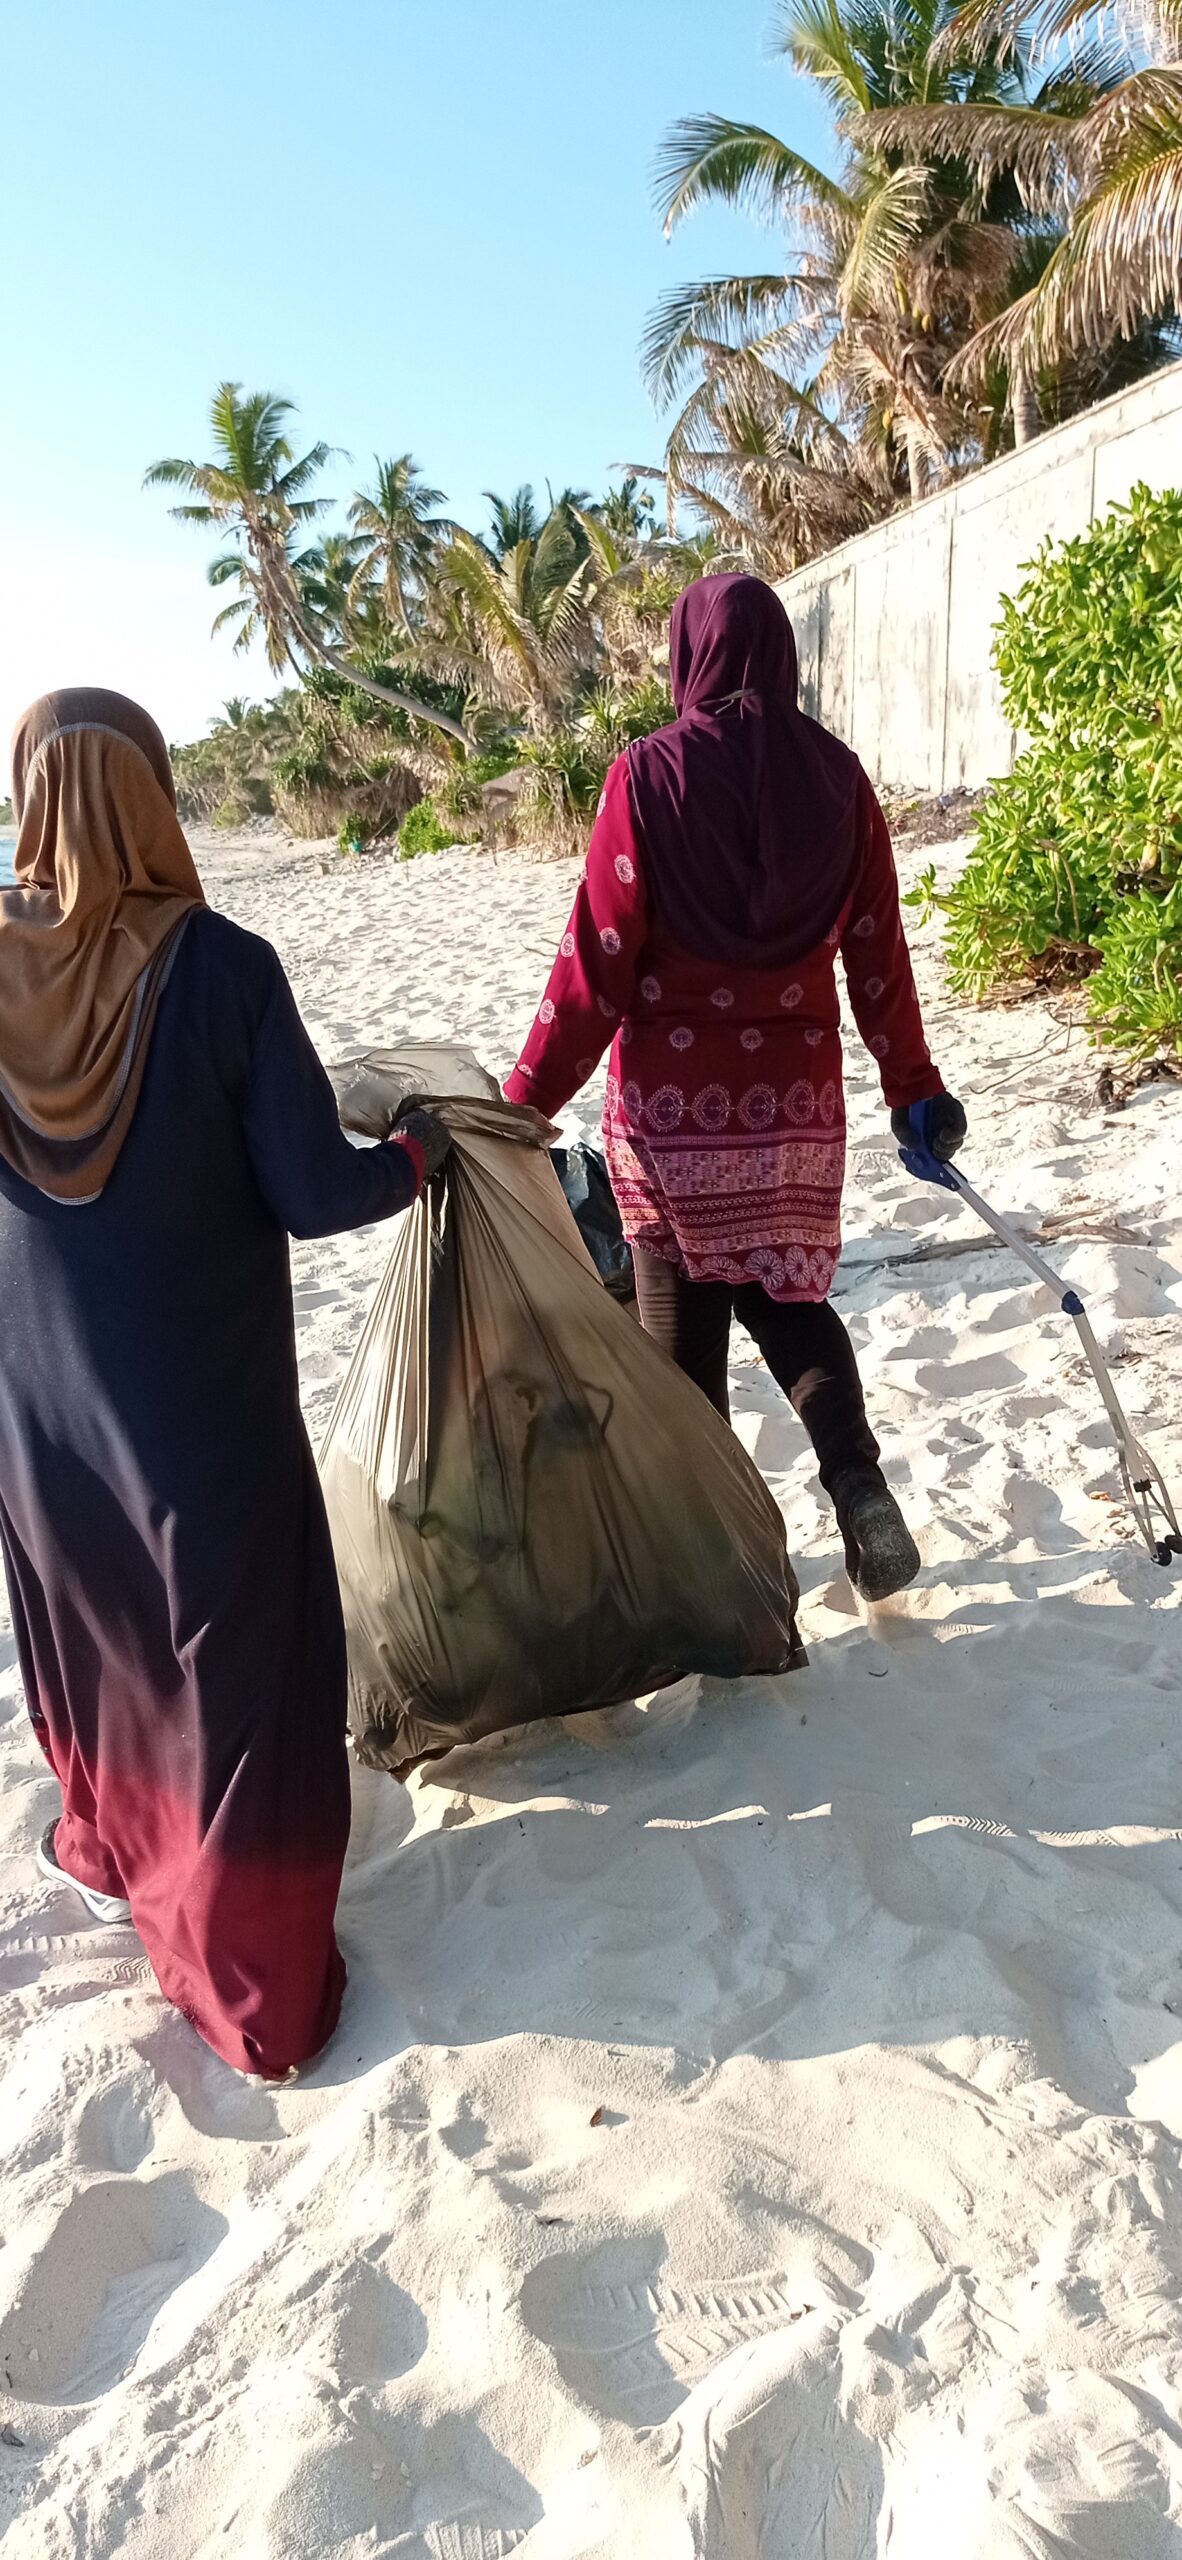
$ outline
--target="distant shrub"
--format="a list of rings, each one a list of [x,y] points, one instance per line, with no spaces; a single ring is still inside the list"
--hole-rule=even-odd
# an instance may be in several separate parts
[[[436,804],[451,817],[461,819],[478,816],[481,810],[481,793],[483,786],[515,768],[520,761],[520,740],[506,737],[480,752],[456,760],[435,792]]]
[[[653,677],[622,689],[600,686],[575,718],[519,745],[519,762],[529,771],[531,788],[522,813],[528,816],[530,833],[557,853],[573,853],[585,846],[609,768],[632,742],[669,723],[674,716],[671,693],[661,677]]]
[[[398,830],[398,848],[403,859],[409,859],[421,853],[440,851],[456,842],[456,827],[443,822],[433,800],[428,797],[421,800],[411,809]]]
[[[245,792],[231,790],[217,803],[212,813],[212,824],[219,831],[232,832],[246,825],[255,813],[252,801]]]
[[[1156,494],[1143,486],[1079,538],[1044,545],[1014,600],[1005,599],[994,648],[1006,712],[1028,739],[1010,776],[994,785],[978,818],[974,848],[961,879],[941,896],[930,873],[913,901],[942,907],[948,915],[947,956],[952,984],[973,996],[1020,976],[1089,977],[1089,1007],[1098,1035],[1147,1055],[1165,1044],[1182,1051],[1182,489]]]

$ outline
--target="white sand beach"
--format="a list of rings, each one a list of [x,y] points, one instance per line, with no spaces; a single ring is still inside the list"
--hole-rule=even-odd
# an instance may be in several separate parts
[[[19,2560],[886,2560],[1180,2560],[1182,2541],[1182,1572],[1157,1569],[1127,1523],[1105,1418],[1069,1323],[952,1198],[911,1183],[895,1159],[871,1061],[850,1043],[851,1158],[838,1303],[851,1322],[876,1426],[924,1555],[919,1584],[872,1617],[854,1602],[801,1432],[757,1360],[736,1341],[736,1425],[782,1503],[802,1585],[809,1674],[730,1689],[708,1684],[458,1752],[404,1789],[361,1771],[339,1926],[351,1973],[340,2035],[303,2083],[272,2090],[236,2079],[162,2003],[131,1929],[101,1929],[32,1865],[56,1795],[27,1727],[6,1619],[0,1637],[0,2540]],[[934,1053],[971,1113],[966,1170],[1085,1293],[1129,1412],[1182,1492],[1182,1085],[1147,1086],[1117,1110],[1098,1099],[1098,1062],[1060,1005],[974,1011],[948,998],[932,928],[914,936]],[[211,897],[277,944],[324,1057],[405,1034],[462,1039],[503,1072],[531,1016],[570,897],[572,869],[467,853],[324,867],[315,852],[259,844],[201,853]],[[322,1430],[388,1245],[374,1232],[294,1252],[302,1373],[312,1436]]]

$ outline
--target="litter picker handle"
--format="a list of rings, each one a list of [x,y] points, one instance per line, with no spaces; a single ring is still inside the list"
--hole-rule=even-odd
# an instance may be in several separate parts
[[[1078,1291],[1065,1287],[1060,1274],[979,1194],[955,1165],[937,1159],[930,1144],[930,1105],[912,1105],[908,1113],[914,1141],[898,1151],[905,1168],[917,1177],[959,1194],[976,1214],[1057,1298],[1062,1311],[1072,1318],[1112,1426],[1126,1499],[1148,1551],[1161,1566],[1169,1566],[1174,1556],[1182,1556],[1182,1531],[1160,1469],[1131,1429]],[[1158,1513],[1166,1531],[1163,1536],[1154,1513]]]
[[[986,1225],[999,1237],[1058,1298],[1063,1312],[1077,1318],[1083,1314],[1083,1301],[1075,1290],[1065,1287],[1062,1278],[1018,1231],[986,1202],[953,1164],[945,1169],[950,1179],[950,1184],[965,1200]]]

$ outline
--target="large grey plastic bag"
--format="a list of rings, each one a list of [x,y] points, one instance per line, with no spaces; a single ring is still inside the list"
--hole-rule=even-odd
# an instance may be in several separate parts
[[[430,1098],[454,1134],[446,1170],[394,1228],[394,1248],[327,1432],[319,1462],[337,1558],[349,1645],[351,1735],[362,1760],[403,1774],[417,1759],[527,1720],[616,1703],[695,1673],[781,1673],[802,1657],[795,1626],[796,1585],[778,1509],[740,1444],[702,1396],[605,1291],[583,1246],[546,1151],[555,1133],[537,1114],[508,1106],[469,1052],[443,1048],[369,1054],[335,1076],[344,1125],[374,1137],[386,1133],[407,1097]]]

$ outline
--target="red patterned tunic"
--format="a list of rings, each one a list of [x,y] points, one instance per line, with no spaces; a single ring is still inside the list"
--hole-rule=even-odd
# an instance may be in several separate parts
[[[612,1180],[629,1240],[677,1264],[690,1279],[759,1282],[774,1299],[819,1301],[829,1293],[839,1254],[845,1123],[835,957],[840,948],[857,1027],[878,1063],[888,1107],[925,1099],[942,1089],[927,1049],[900,914],[897,881],[886,821],[864,778],[862,865],[848,905],[824,943],[793,965],[764,971],[700,961],[677,946],[651,912],[625,759],[609,772],[583,875],[542,1005],[505,1093],[554,1115],[588,1079],[614,1033],[603,1130]]]

